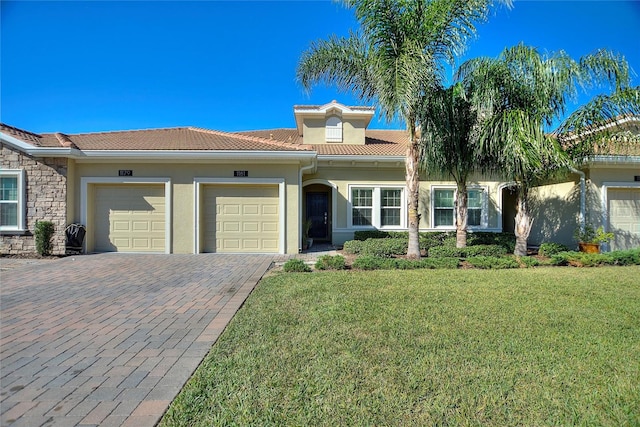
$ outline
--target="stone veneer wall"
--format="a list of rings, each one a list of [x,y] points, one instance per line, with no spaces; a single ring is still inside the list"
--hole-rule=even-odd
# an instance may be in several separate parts
[[[30,254],[36,253],[34,232],[36,220],[52,221],[56,232],[52,238],[52,255],[65,255],[66,202],[67,196],[67,172],[68,158],[34,158],[0,143],[1,151],[1,158],[0,167],[4,169],[25,170],[25,179],[26,227],[29,231],[19,234],[1,234],[0,253],[5,255]]]

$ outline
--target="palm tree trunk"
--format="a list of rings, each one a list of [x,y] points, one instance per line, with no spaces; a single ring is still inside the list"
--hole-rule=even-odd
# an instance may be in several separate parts
[[[462,248],[466,247],[467,243],[468,208],[468,197],[466,183],[462,182],[457,185],[456,208],[456,248]]]
[[[517,213],[515,219],[515,229],[516,243],[514,253],[517,256],[527,256],[527,240],[531,231],[533,220],[528,212],[527,201],[527,196],[528,190],[521,187],[518,192],[517,201]]]
[[[419,168],[418,170],[419,154],[418,143],[413,121],[408,119],[410,139],[405,161],[406,171],[406,183],[408,194],[408,232],[409,238],[407,256],[411,258],[419,259],[421,257],[419,243],[419,224],[420,220],[419,207]]]

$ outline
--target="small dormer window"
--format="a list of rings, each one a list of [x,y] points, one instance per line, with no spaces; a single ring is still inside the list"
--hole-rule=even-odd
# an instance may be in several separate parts
[[[342,122],[340,118],[335,116],[327,118],[326,125],[326,142],[342,142],[343,138],[342,129]]]

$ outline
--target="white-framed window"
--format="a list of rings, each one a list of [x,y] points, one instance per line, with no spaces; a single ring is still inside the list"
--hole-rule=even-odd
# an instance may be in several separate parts
[[[401,228],[405,227],[406,207],[404,192],[404,187],[368,186],[350,186],[349,194],[350,200],[350,224],[352,227],[381,228]]]
[[[342,122],[340,118],[336,116],[330,116],[326,121],[325,128],[326,136],[325,138],[327,142],[342,142],[343,138],[343,129]]]
[[[456,187],[434,186],[431,189],[431,205],[432,219],[431,223],[433,228],[454,228],[456,225]],[[469,228],[486,228],[488,225],[488,191],[486,187],[473,187],[467,189],[468,225]]]
[[[369,188],[353,188],[351,192],[352,216],[352,224],[355,226],[373,226],[373,189]]]
[[[25,209],[24,196],[24,172],[21,170],[0,170],[0,231],[24,231],[24,213]]]

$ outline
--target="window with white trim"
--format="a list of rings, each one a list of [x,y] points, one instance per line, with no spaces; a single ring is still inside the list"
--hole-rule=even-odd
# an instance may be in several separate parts
[[[358,187],[352,186],[350,190],[351,220],[350,224],[354,227],[397,228],[401,228],[405,227],[405,222],[406,212],[404,200],[404,188],[392,187]]]
[[[0,231],[20,231],[24,230],[24,210],[25,206],[24,201],[24,174],[22,170],[0,170]]]
[[[326,136],[325,138],[327,142],[342,142],[343,138],[343,129],[342,122],[340,118],[335,116],[331,116],[326,121],[325,128]]]
[[[352,191],[352,224],[355,226],[372,226],[373,200],[373,189],[355,188]]]
[[[432,223],[434,228],[452,228],[456,226],[456,215],[455,211],[456,201],[456,189],[449,187],[434,187],[432,190]],[[468,216],[467,223],[470,228],[486,228],[488,220],[487,207],[487,192],[485,188],[472,188],[467,190],[467,200]]]
[[[396,188],[394,189],[388,189],[384,188],[380,190],[381,194],[381,227],[390,226],[400,226],[401,224],[402,190]]]

